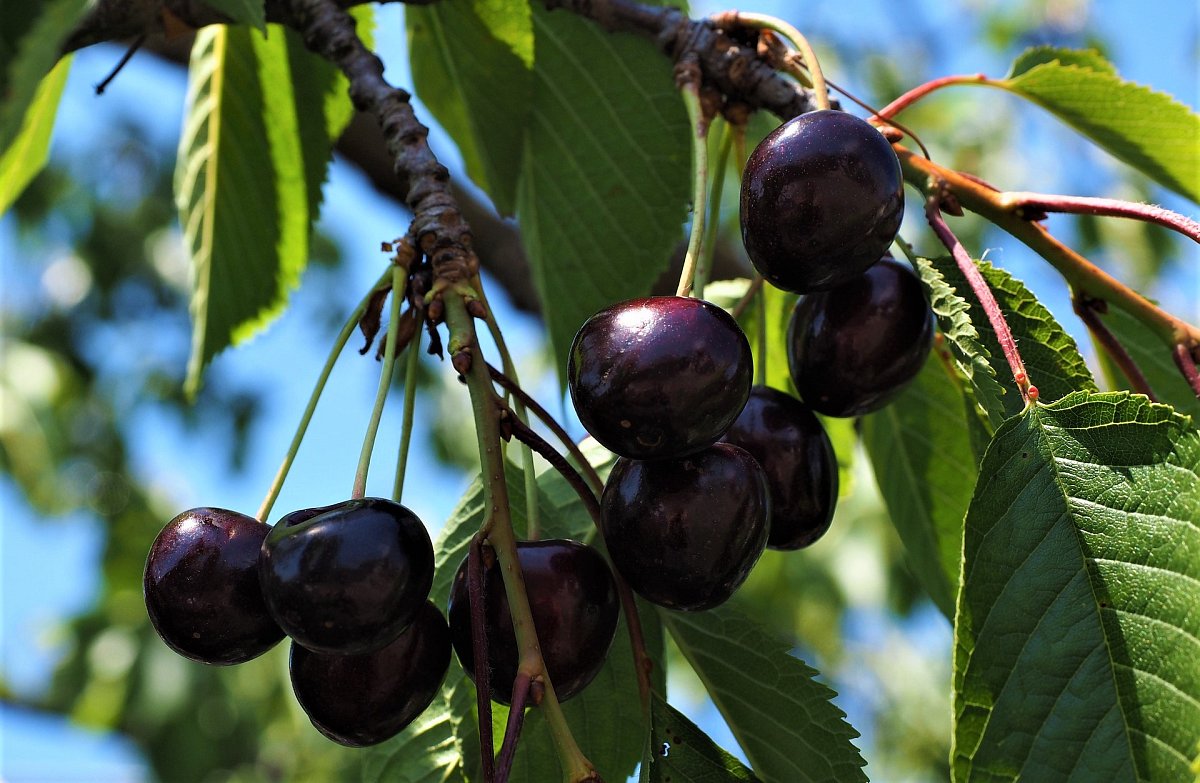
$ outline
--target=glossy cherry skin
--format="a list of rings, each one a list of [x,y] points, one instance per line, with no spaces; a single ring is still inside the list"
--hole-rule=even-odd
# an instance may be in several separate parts
[[[559,702],[572,698],[588,685],[603,666],[614,637],[619,614],[619,602],[612,574],[603,557],[593,548],[569,539],[518,542],[517,551],[542,655]],[[500,570],[494,560],[484,573],[484,614],[487,632],[492,700],[509,705],[518,666],[518,649]],[[456,571],[451,591],[448,616],[454,648],[465,671],[474,680],[475,672],[466,559]]]
[[[224,665],[244,662],[260,655],[281,640],[284,634],[268,612],[258,582],[257,565],[259,549],[270,528],[256,519],[234,511],[216,508],[194,508],[173,518],[156,537],[148,554],[143,579],[144,598],[152,625],[169,648],[190,659],[203,663]]]
[[[295,643],[291,647],[289,670],[294,694],[315,727],[331,740],[350,747],[361,747],[379,743],[399,733],[429,706],[439,689],[449,666],[451,645],[447,624],[439,610],[428,600],[419,609],[408,628],[389,644],[370,653],[346,655],[313,652]]]
[[[365,653],[383,646],[397,638],[428,598],[433,576],[433,554],[431,540],[419,517],[403,506],[382,498],[364,498],[341,502],[330,506],[293,512],[280,520],[264,541],[259,556],[259,577],[269,610],[286,633],[300,644],[314,651],[343,654]]]
[[[711,303],[689,297],[654,297],[621,302],[598,312],[582,326],[569,350],[568,384],[574,406],[585,429],[605,447],[622,456],[640,459],[677,457],[714,443],[739,414],[748,396],[752,380],[752,356],[745,335],[731,316]]]
[[[909,265],[887,257],[860,276],[829,291],[800,297],[788,328],[787,345],[790,371],[802,400],[813,409],[828,416],[845,417],[861,415],[883,408],[921,370],[931,349],[933,336],[933,316],[918,278]]]
[[[889,142],[870,124],[844,111],[824,110],[800,115],[778,127],[761,142],[748,159],[741,188],[740,215],[743,240],[748,256],[759,273],[776,287],[799,293],[829,289],[865,271],[885,253],[899,230],[904,206],[902,172]]]
[[[601,500],[605,542],[613,565],[634,591],[653,603],[676,610],[701,610],[715,607],[729,598],[744,581],[763,552],[767,541],[770,507],[766,475],[747,451],[727,443],[718,443],[702,451],[676,460],[617,460],[606,483]]]
[[[766,474],[771,501],[771,511],[767,546],[774,549],[793,550],[808,546],[820,538],[830,527],[838,495],[838,466],[832,445],[818,417],[802,403],[784,392],[765,386],[754,386],[745,408],[722,440],[742,448],[751,454]]]

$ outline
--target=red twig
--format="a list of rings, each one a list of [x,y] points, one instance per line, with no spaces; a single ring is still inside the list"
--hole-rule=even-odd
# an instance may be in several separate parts
[[[1117,338],[1099,318],[1099,313],[1105,312],[1106,304],[1099,300],[1091,299],[1076,292],[1072,297],[1073,309],[1108,355],[1120,369],[1129,382],[1132,390],[1145,395],[1152,401],[1157,401],[1149,384],[1136,362]]]
[[[488,661],[488,642],[486,634],[483,547],[483,535],[477,532],[472,539],[468,553],[468,568],[467,573],[476,692],[479,729],[480,753],[484,783],[492,783],[495,779],[491,705],[490,668]]]
[[[938,78],[917,86],[900,96],[876,113],[875,117],[886,121],[920,99],[937,90],[948,86],[970,84],[986,84],[990,81],[983,73],[968,75],[955,75]]]
[[[1186,346],[1178,344],[1173,347],[1172,352],[1173,359],[1196,396],[1200,399],[1200,373],[1197,369],[1196,360]]]
[[[1052,212],[1057,213],[1085,214],[1133,219],[1156,224],[1177,231],[1195,242],[1200,243],[1200,222],[1156,205],[1104,198],[1041,194],[1029,192],[1003,192],[998,197],[1000,205],[1022,215]]]
[[[1022,359],[1006,320],[987,283],[964,247],[946,223],[941,213],[938,194],[932,192],[926,201],[926,217],[939,239],[950,252],[984,310],[1012,372],[1014,380],[1022,396],[1023,401],[1027,403],[1036,398],[1036,387],[1031,385]]]

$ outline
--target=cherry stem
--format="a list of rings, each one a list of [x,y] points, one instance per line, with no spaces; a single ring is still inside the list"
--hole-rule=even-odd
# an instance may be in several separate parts
[[[501,442],[499,401],[492,387],[487,365],[478,346],[474,323],[460,294],[450,289],[443,295],[445,319],[449,329],[451,352],[466,351],[471,365],[463,375],[469,389],[479,449],[484,495],[484,507],[490,509],[480,533],[487,538],[496,555],[507,597],[522,668],[529,672],[538,672],[544,677],[545,695],[541,703],[566,781],[594,780],[595,768],[578,747],[562,712],[542,659],[519,561],[512,523]]]
[[[698,65],[695,80],[684,81],[680,86],[683,99],[694,135],[692,142],[693,206],[689,239],[676,295],[683,297],[692,295],[697,266],[705,232],[705,225],[707,190],[707,138],[709,122],[704,116],[699,93]],[[686,63],[681,62],[679,70],[686,69]],[[696,293],[702,297],[703,290]]]
[[[406,360],[403,416],[401,433],[392,498],[399,504],[402,499],[408,458],[415,415],[415,403],[421,338],[421,329],[417,328],[407,348],[409,352]]]
[[[940,198],[935,192],[926,199],[926,218],[942,243],[948,249],[981,305],[1002,349],[1024,403],[1029,405],[1031,383],[1007,322],[987,283],[969,254],[944,220],[939,206]]]
[[[518,671],[514,681],[509,712],[504,736],[497,764],[496,783],[507,783],[515,757],[517,744],[524,722],[525,709],[532,687],[532,679],[526,672]]]
[[[951,194],[961,206],[978,214],[1003,229],[1039,254],[1057,270],[1074,291],[1123,310],[1147,327],[1172,351],[1178,346],[1183,346],[1184,356],[1200,351],[1200,328],[1168,313],[1055,238],[1039,223],[1030,221],[1008,209],[1001,202],[1002,193],[978,180],[924,158],[898,144],[893,144],[908,182],[927,192],[934,189]]]
[[[1177,232],[1200,244],[1200,223],[1173,211],[1154,205],[1115,199],[1061,195],[1052,195],[1027,192],[1002,192],[996,197],[1001,206],[1026,219],[1040,220],[1040,213],[1059,213],[1082,214],[1133,219],[1162,226]]]
[[[478,532],[472,538],[468,552],[467,577],[476,692],[482,773],[485,783],[493,783],[495,777],[491,703],[491,689],[486,622],[483,547],[484,536]]]
[[[536,468],[532,452],[527,445],[521,444],[522,464],[526,497],[526,539],[537,541],[540,537],[540,517],[536,479]],[[496,345],[505,371],[513,380],[514,385],[517,385],[517,371],[499,325],[484,292],[481,280],[477,275],[473,282],[475,289],[484,307],[485,321]],[[514,408],[518,418],[522,421],[528,423],[528,418],[523,400],[518,399],[514,403]]]
[[[826,81],[815,52],[807,39],[798,29],[778,18],[763,14],[742,12],[735,12],[733,16],[737,23],[750,28],[771,30],[779,34],[793,45],[800,55],[810,75],[814,94],[814,102],[818,109],[825,110],[831,108]],[[794,71],[793,75],[800,76]]]
[[[407,279],[407,268],[395,263],[392,268],[392,296],[388,330],[385,340],[385,349],[378,388],[370,419],[365,434],[351,494],[351,498],[356,499],[364,497],[367,477],[373,449],[385,402],[389,392],[395,363],[397,336],[400,315]]]
[[[1072,300],[1073,310],[1083,322],[1096,341],[1110,357],[1127,379],[1132,390],[1145,395],[1152,401],[1157,400],[1147,380],[1136,362],[1123,345],[1101,320],[1099,314],[1105,311],[1106,305],[1073,291]]]
[[[488,367],[492,380],[498,384],[522,403],[540,420],[550,429],[577,462],[594,492],[598,494],[603,491],[603,482],[599,475],[576,444],[572,441],[565,429],[550,415],[548,411],[514,381],[489,363]],[[522,441],[524,448],[531,447]],[[529,424],[523,419],[523,423]]]
[[[755,384],[766,386],[767,370],[767,357],[768,349],[766,317],[767,313],[765,290],[761,290],[757,300],[758,329],[756,338],[758,357],[758,361],[755,368]]]
[[[374,284],[352,312],[336,338],[316,383],[314,387],[285,456],[257,513],[257,518],[261,521],[266,521],[280,492],[297,454],[326,383],[341,353],[365,312],[376,291],[387,284],[392,274],[390,266]]]
[[[721,205],[728,157],[732,148],[732,139],[727,123],[722,123],[720,130],[716,165],[713,171],[711,187],[708,198],[708,211],[695,278],[695,287],[701,297],[712,276],[712,265],[720,222]]]
[[[512,420],[512,435],[530,446],[551,464],[576,492],[592,519],[595,529],[603,535],[603,520],[599,501],[580,475],[561,454],[520,420]],[[643,711],[648,716],[651,689],[650,674],[653,668],[653,662],[646,649],[644,635],[635,598],[627,583],[614,568],[613,575],[623,609],[632,649]]]
[[[882,109],[875,113],[875,117],[884,120],[889,120],[912,104],[929,94],[944,87],[957,85],[980,84],[988,85],[991,81],[987,76],[981,73],[966,75],[955,75],[938,78],[917,86],[897,98]]]
[[[761,275],[756,275],[750,282],[746,291],[740,299],[731,310],[731,314],[734,319],[740,319],[750,304],[755,301],[755,297],[763,287],[764,279]]]
[[[1178,344],[1172,347],[1172,357],[1195,395],[1200,399],[1200,373],[1197,369],[1196,359],[1184,344]]]

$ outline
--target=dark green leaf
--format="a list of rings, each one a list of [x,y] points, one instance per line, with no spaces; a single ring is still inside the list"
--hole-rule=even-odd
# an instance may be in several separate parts
[[[689,195],[689,129],[682,103],[674,87],[670,63],[647,41],[630,35],[608,34],[592,23],[569,14],[548,12],[536,4],[532,10],[535,35],[534,91],[518,198],[518,217],[542,302],[560,378],[564,378],[568,348],[581,323],[598,310],[616,301],[647,294],[654,280],[667,268],[671,252],[681,238]]]
[[[4,214],[33,178],[45,165],[58,106],[70,67],[71,56],[63,58],[39,84],[36,92],[25,113],[19,133],[0,154],[0,215]]]
[[[1200,203],[1200,146],[1195,142],[1200,136],[1200,116],[1171,96],[1122,79],[1094,52],[1043,49],[1023,55],[1015,62],[1009,78],[995,83],[1041,106],[1121,160],[1163,185]]]
[[[909,566],[939,608],[952,620],[960,573],[963,522],[977,476],[977,463],[971,447],[965,407],[957,378],[952,378],[936,353],[927,362],[921,373],[890,405],[863,418],[863,441],[872,463],[876,480],[892,521],[904,543]]]
[[[943,265],[924,258],[916,258],[915,267],[928,295],[941,332],[958,369],[973,387],[975,401],[986,414],[991,427],[996,427],[1005,417],[1005,390],[996,379],[996,372],[992,365],[993,355],[983,340],[968,300],[946,280],[942,273]],[[996,359],[1003,361],[1003,355],[996,355]]]
[[[1022,283],[1007,272],[984,261],[976,261],[977,265],[1005,317],[1022,357],[1031,383],[1037,386],[1043,403],[1056,400],[1074,391],[1097,391],[1094,380],[1073,339]],[[934,261],[944,278],[970,305],[970,317],[990,355],[1003,365],[997,365],[1000,379],[1006,393],[1002,399],[1005,417],[1020,413],[1023,403],[992,328],[982,308],[953,259],[944,257]]]
[[[1000,427],[980,469],[981,478],[967,516],[964,546],[964,590],[960,593],[956,626],[954,780],[959,781],[1187,781],[1200,725],[1200,455],[1200,432],[1168,408],[1124,392],[1097,394],[1079,392],[1049,405],[1037,404]]]
[[[810,781],[865,781],[864,761],[852,741],[860,735],[846,722],[844,713],[831,702],[836,693],[815,679],[817,672],[790,654],[789,645],[728,604],[706,612],[688,613],[659,610],[659,616],[699,677],[763,783],[806,783]]]
[[[175,189],[187,248],[193,268],[193,344],[187,383],[189,395],[198,389],[203,369],[216,353],[255,334],[281,312],[308,261],[311,228],[319,209],[322,188],[334,140],[352,115],[343,79],[327,64],[305,50],[297,35],[275,26],[267,37],[244,27],[213,26],[199,32],[193,49],[186,121],[180,144]],[[369,11],[356,12],[364,30],[369,30]]]
[[[1159,402],[1172,405],[1178,412],[1193,416],[1193,422],[1200,422],[1200,403],[1175,364],[1169,349],[1161,339],[1134,317],[1113,305],[1100,318],[1132,357],[1146,379]],[[1129,388],[1128,381],[1103,350],[1098,348],[1101,365],[1115,386]]]
[[[417,94],[455,141],[464,159],[468,176],[489,194],[500,213],[511,215],[515,210],[527,119],[532,98],[534,40],[530,4],[521,0],[471,0],[407,8],[405,16],[410,42],[410,60]]]
[[[0,97],[0,151],[9,151],[25,123],[25,115],[34,100],[42,80],[58,62],[61,44],[89,8],[87,0],[50,0],[46,2],[9,2],[4,9],[4,24],[0,26]]]
[[[757,781],[752,772],[734,757],[718,745],[685,716],[676,710],[655,693],[652,697],[652,728],[649,744],[643,757],[640,778],[641,783],[731,783]]]
[[[263,0],[206,0],[208,5],[227,16],[235,23],[250,25],[265,33],[266,27],[265,5]]]

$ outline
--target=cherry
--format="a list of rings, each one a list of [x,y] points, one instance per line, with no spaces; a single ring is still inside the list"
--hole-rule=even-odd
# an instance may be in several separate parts
[[[593,315],[576,334],[569,354],[568,383],[574,406],[584,427],[602,444],[619,455],[641,459],[675,457],[709,446],[730,426],[746,402],[752,380],[752,362],[749,344],[734,319],[719,307],[698,299],[677,296],[636,299],[615,304]]]
[[[751,261],[762,276],[777,287],[799,293],[828,289],[858,275],[877,262],[894,240],[900,225],[904,206],[902,175],[898,160],[889,143],[875,128],[853,115],[832,109],[803,114],[779,126],[760,143],[747,161],[741,190],[740,213],[743,242]]]
[[[379,743],[399,733],[428,707],[439,690],[450,662],[450,637],[445,618],[430,601],[422,604],[408,628],[386,646],[369,653],[345,655],[314,652],[296,643],[292,643],[289,667],[291,681],[296,698],[316,728],[327,737],[343,745],[361,747]]]
[[[278,623],[296,642],[314,651],[344,654],[369,652],[393,641],[427,600],[433,579],[433,554],[431,540],[419,517],[403,506],[382,498],[362,498],[318,508],[300,510],[282,518],[263,542],[259,558],[259,577],[267,605]]]
[[[743,411],[722,440],[745,449],[754,457],[766,474],[771,500],[768,547],[792,551],[812,544],[827,531],[831,522],[838,495],[838,471],[834,450],[821,422],[805,405],[789,395],[767,386],[755,386]]]
[[[883,408],[920,371],[930,351],[933,337],[933,317],[918,277],[909,265],[887,257],[863,274],[831,290],[800,297],[788,328],[787,345],[790,371],[803,402],[821,414],[842,417],[856,416]]]
[[[605,540],[614,568],[624,577],[632,589],[650,601],[668,608],[683,610],[709,609],[725,602],[744,581],[766,547],[770,506],[766,476],[749,452],[728,443],[718,443],[702,451],[677,460],[617,460],[606,483],[601,500]]]
[[[517,542],[517,553],[543,658],[558,699],[563,702],[582,691],[602,668],[615,634],[620,609],[613,576],[603,557],[594,548],[566,539]],[[509,705],[520,658],[499,566],[491,559],[484,570],[484,614],[493,701]],[[475,672],[467,573],[467,559],[457,569],[451,590],[448,616],[454,648],[467,674],[474,680]]]
[[[151,546],[144,571],[143,591],[149,617],[157,633],[170,648],[188,658],[202,663],[226,665],[244,662],[260,655],[281,640],[284,634],[267,611],[258,581],[257,564],[259,549],[270,528],[258,520],[234,511],[216,508],[195,508],[179,514],[164,527]]]

